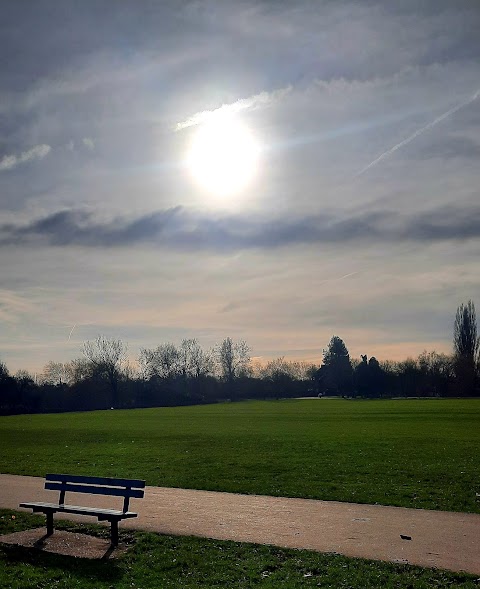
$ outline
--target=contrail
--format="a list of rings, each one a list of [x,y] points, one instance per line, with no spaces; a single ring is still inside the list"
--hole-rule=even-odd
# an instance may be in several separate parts
[[[457,105],[438,117],[434,120],[418,130],[410,136],[393,147],[382,154],[360,171],[356,175],[355,177],[359,176],[402,147],[406,145],[420,135],[445,119],[471,103],[479,97],[480,93],[480,89],[478,89],[473,96]]]
[[[338,280],[342,280],[355,275],[359,273],[359,271],[355,271],[347,274],[339,278]]]
[[[356,275],[360,273],[360,271],[355,271],[339,277],[337,277],[329,278],[322,281],[318,284],[320,285],[331,282],[335,282],[338,281],[343,280],[352,276]]]
[[[76,325],[75,323],[71,330],[68,338],[68,341],[70,341],[71,337],[73,332],[76,327]]]

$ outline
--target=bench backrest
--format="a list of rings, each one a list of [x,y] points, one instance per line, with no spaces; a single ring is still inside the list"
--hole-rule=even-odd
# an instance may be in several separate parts
[[[127,512],[130,498],[143,498],[145,485],[145,481],[141,480],[109,478],[59,474],[46,474],[45,489],[60,491],[59,505],[63,505],[65,500],[65,492],[69,492],[119,496],[124,497],[123,512]]]

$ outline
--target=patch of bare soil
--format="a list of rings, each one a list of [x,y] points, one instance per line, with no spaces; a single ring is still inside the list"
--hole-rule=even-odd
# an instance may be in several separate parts
[[[45,528],[38,528],[0,536],[0,543],[37,549],[46,552],[79,558],[92,559],[101,559],[114,558],[126,551],[126,546],[120,544],[118,547],[112,548],[109,540],[104,539],[84,534],[64,531],[59,530],[54,532],[52,536],[46,537]]]

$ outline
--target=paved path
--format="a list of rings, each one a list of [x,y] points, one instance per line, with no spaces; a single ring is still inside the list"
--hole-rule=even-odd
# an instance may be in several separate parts
[[[480,515],[422,510],[303,499],[282,498],[157,487],[147,487],[144,500],[132,500],[131,509],[139,512],[139,517],[121,522],[121,526],[177,535],[193,535],[203,537],[308,549],[323,552],[335,552],[349,556],[415,564],[480,574]],[[0,507],[18,509],[19,502],[38,500],[56,501],[56,494],[43,490],[44,482],[43,478],[0,475]],[[93,499],[92,505],[110,507],[115,498],[70,495],[66,498],[73,503],[88,505],[88,500]],[[76,519],[71,515],[65,515],[65,519]],[[81,522],[90,518],[80,517]],[[411,538],[402,540],[401,535]]]

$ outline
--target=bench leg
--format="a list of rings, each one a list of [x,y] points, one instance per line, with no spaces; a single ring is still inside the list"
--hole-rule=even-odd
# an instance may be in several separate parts
[[[111,545],[113,546],[117,546],[119,541],[118,534],[118,520],[112,520],[111,523]]]
[[[47,511],[49,512],[46,512],[47,535],[47,536],[51,536],[52,535],[54,531],[53,520],[53,512],[51,511]]]

